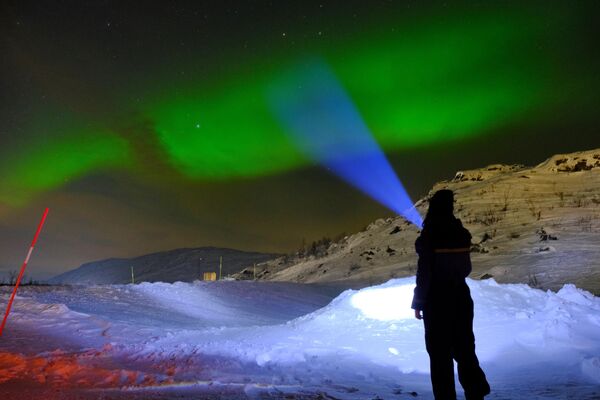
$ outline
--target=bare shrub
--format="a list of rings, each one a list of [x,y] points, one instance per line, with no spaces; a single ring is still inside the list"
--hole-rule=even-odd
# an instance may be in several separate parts
[[[498,222],[502,219],[495,211],[490,208],[488,208],[484,213],[480,221],[485,225],[489,226],[494,224]]]
[[[18,277],[18,272],[15,270],[10,270],[9,273],[8,284],[11,285],[15,285]]]
[[[588,202],[583,196],[577,196],[574,200],[574,206],[578,208],[579,208],[587,206]]]
[[[592,232],[592,216],[588,215],[589,216],[583,216],[577,219],[576,224],[580,227],[583,232]]]
[[[528,209],[533,217],[537,219],[535,220],[540,220],[541,218],[541,211],[537,205],[530,199],[529,198],[526,202],[528,207]]]
[[[533,288],[538,288],[540,287],[540,283],[539,283],[536,275],[534,274],[529,274],[528,277],[528,285]]]
[[[509,188],[504,192],[503,197],[503,205],[501,209],[501,211],[502,211],[506,212],[508,209],[508,205],[510,197],[510,188]]]

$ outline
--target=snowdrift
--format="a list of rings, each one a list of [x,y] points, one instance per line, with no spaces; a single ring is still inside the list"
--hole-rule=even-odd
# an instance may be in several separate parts
[[[384,284],[359,290],[347,290],[333,298],[331,288],[307,285],[262,282],[162,283],[81,287],[28,288],[17,298],[5,336],[0,343],[0,394],[25,379],[47,387],[122,388],[129,390],[155,390],[175,387],[196,390],[207,385],[237,386],[246,395],[253,396],[257,390],[275,390],[279,393],[328,393],[336,397],[349,398],[417,392],[425,397],[429,396],[428,359],[424,346],[422,322],[415,319],[410,306],[415,281],[413,277],[392,280]],[[475,306],[474,328],[478,356],[495,392],[511,398],[563,398],[567,393],[584,398],[597,397],[600,378],[600,298],[567,284],[558,292],[536,290],[522,284],[497,284],[494,280],[468,281]],[[3,288],[2,299],[7,300],[9,292]]]

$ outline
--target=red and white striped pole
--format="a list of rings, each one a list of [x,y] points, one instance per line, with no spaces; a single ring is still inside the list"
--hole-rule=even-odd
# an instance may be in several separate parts
[[[0,326],[0,337],[1,337],[13,302],[17,291],[25,271],[27,264],[28,263],[39,235],[44,224],[49,211],[50,209],[46,208],[39,224],[36,232],[30,247],[25,260],[22,266],[9,301],[7,307],[2,323]]]

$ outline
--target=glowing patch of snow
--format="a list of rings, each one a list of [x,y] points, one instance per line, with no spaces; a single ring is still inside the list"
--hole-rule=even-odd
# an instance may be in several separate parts
[[[352,296],[351,301],[352,305],[361,311],[366,317],[383,321],[401,320],[403,319],[414,318],[414,313],[410,307],[413,295],[414,288],[414,284],[405,284],[396,286],[379,288],[379,287],[370,288],[362,290]]]

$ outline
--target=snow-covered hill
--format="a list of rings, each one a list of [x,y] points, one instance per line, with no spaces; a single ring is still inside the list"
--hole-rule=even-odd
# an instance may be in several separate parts
[[[220,257],[222,257],[222,276],[237,272],[244,267],[275,258],[277,255],[222,248],[208,247],[200,248],[186,248],[154,253],[128,259],[124,258],[114,258],[86,263],[75,269],[51,278],[48,282],[54,284],[117,284],[132,283],[131,269],[133,266],[135,282],[163,282],[190,281],[201,279],[204,272],[219,272]]]
[[[335,287],[273,282],[235,282],[153,283],[75,287],[22,287],[0,344],[0,395],[2,399],[46,398],[77,399],[97,398],[138,399],[206,398],[213,399],[270,398],[281,399],[432,399],[422,321],[415,320],[410,304],[415,277],[391,280],[383,285],[340,292]],[[482,281],[467,280],[475,303],[474,327],[479,358],[493,389],[490,399],[597,399],[600,393],[600,298],[568,284],[556,292],[545,292],[520,284],[498,284],[491,279]],[[0,303],[6,303],[10,288],[0,288]]]
[[[454,190],[456,195],[455,213],[474,236],[472,254],[474,270],[471,276],[477,279],[493,277],[499,282],[520,282],[543,288],[559,289],[564,283],[572,283],[600,295],[600,149],[555,156],[534,167],[528,168],[516,165],[491,165],[485,168],[458,172],[453,179],[436,184],[426,197],[416,203],[422,215],[426,212],[429,196],[439,189],[446,188]],[[284,281],[309,282],[354,281],[357,287],[385,281],[391,278],[414,275],[416,270],[416,255],[414,251],[414,243],[419,230],[401,217],[376,220],[365,230],[330,245],[323,256],[280,258],[261,265],[259,275],[262,279]]]

